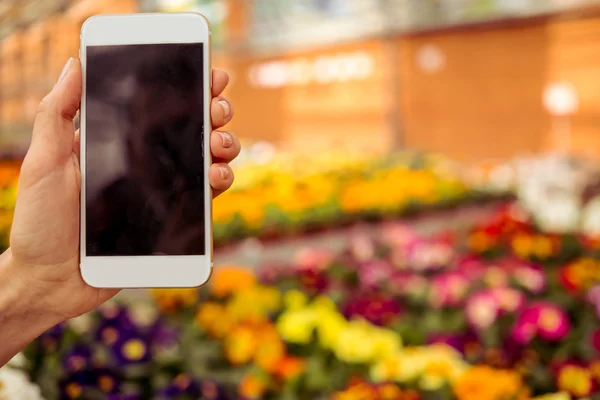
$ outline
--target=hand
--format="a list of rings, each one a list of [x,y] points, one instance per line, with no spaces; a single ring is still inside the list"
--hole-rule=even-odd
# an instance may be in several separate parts
[[[81,98],[82,86],[81,66],[78,60],[70,59],[53,90],[41,101],[35,121],[31,145],[21,168],[18,197],[12,229],[10,247],[0,260],[0,361],[0,366],[10,357],[38,335],[55,324],[90,311],[116,294],[119,290],[91,288],[82,280],[79,270],[79,212],[81,176],[79,165],[79,135],[74,130],[73,120],[78,110]],[[214,163],[209,170],[209,179],[215,196],[228,189],[234,180],[233,173],[228,164],[240,153],[240,143],[234,135],[213,130],[210,140]],[[213,69],[213,81],[211,110],[212,126],[217,129],[229,122],[233,115],[233,108],[221,94],[229,82],[227,72]]]

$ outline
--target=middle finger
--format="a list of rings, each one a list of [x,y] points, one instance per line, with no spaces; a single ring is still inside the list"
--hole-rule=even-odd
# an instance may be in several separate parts
[[[228,123],[232,119],[233,115],[233,108],[230,102],[223,96],[219,96],[212,99],[211,106],[211,115],[212,127],[216,129],[221,127]]]

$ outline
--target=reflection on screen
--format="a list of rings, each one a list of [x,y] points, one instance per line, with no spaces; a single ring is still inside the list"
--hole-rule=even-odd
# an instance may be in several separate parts
[[[200,255],[205,255],[203,128],[203,45],[199,43],[165,44],[98,46],[87,46],[86,97],[86,256]]]

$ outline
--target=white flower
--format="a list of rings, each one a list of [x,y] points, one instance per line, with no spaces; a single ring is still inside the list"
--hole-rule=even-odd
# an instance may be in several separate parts
[[[0,400],[43,400],[39,387],[28,380],[27,374],[8,365],[0,368]]]
[[[586,234],[593,236],[600,235],[600,195],[588,203],[583,212],[582,231]]]

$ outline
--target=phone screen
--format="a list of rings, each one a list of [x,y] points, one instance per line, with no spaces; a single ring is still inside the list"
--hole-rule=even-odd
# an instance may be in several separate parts
[[[86,46],[85,189],[85,204],[86,256],[205,255],[205,172],[203,151],[204,135],[204,64],[202,43],[185,43],[181,44],[159,44]]]

